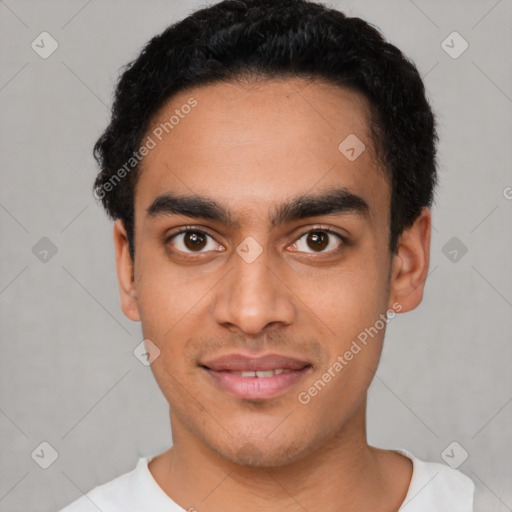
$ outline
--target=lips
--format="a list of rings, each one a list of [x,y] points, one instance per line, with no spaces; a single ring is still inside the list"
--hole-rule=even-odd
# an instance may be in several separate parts
[[[201,365],[209,369],[216,371],[249,372],[275,370],[279,369],[286,370],[300,370],[308,366],[312,366],[309,362],[290,357],[274,354],[270,354],[256,358],[239,354],[231,354],[201,363]]]
[[[271,354],[256,358],[239,354],[232,354],[203,362],[200,365],[210,377],[210,382],[229,395],[248,400],[260,400],[273,398],[282,394],[300,381],[311,370],[312,365],[307,361],[275,354]]]

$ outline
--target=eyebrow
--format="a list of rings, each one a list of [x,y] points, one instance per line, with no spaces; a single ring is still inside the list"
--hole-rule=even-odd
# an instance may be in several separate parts
[[[307,218],[325,215],[344,214],[356,214],[367,219],[369,212],[369,204],[362,198],[354,194],[345,188],[336,188],[320,194],[312,195],[304,194],[288,200],[277,206],[271,216],[270,221],[273,227]],[[239,220],[235,219],[230,210],[208,197],[193,195],[177,195],[166,193],[156,197],[146,211],[148,216],[153,217],[169,215],[182,215],[188,217],[206,219],[219,222],[231,226],[240,226]]]

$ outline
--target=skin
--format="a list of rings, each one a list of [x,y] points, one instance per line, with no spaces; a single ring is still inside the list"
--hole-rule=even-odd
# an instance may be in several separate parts
[[[431,215],[427,207],[400,238],[398,251],[392,256],[388,248],[391,189],[381,164],[377,161],[369,131],[369,104],[362,95],[333,85],[296,79],[222,83],[191,89],[172,98],[156,115],[147,134],[193,97],[199,104],[145,157],[135,192],[135,262],[130,259],[126,233],[120,220],[114,226],[117,271],[123,312],[133,321],[141,321],[144,337],[159,347],[160,354],[150,367],[170,407],[173,447],[152,460],[148,468],[159,485],[181,508],[214,511],[396,511],[403,503],[412,475],[412,462],[401,454],[369,446],[366,439],[366,394],[378,365],[385,332],[384,328],[306,405],[299,403],[297,393],[308,389],[351,345],[359,333],[374,325],[379,316],[398,303],[402,313],[414,309],[421,301],[429,263]],[[221,391],[198,365],[199,361],[235,352],[257,355],[274,352],[310,361],[313,369],[300,383],[277,398],[258,401],[243,400]],[[368,216],[351,212],[318,216],[275,226],[269,220],[277,205],[301,194],[317,194],[342,186],[368,202]],[[147,210],[157,196],[166,193],[207,196],[228,209],[238,225],[172,214],[148,216]],[[199,253],[184,244],[184,234],[168,241],[168,237],[186,225],[209,233]],[[349,134],[356,134],[367,148],[355,161],[349,161],[337,148]],[[347,245],[331,234],[329,247],[321,249],[308,242],[308,233],[322,226],[347,237]],[[250,265],[235,250],[250,235],[264,250]]]

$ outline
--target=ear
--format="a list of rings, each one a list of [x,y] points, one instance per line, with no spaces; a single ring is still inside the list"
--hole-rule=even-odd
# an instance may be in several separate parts
[[[129,244],[127,234],[121,219],[117,219],[114,223],[113,235],[116,255],[116,266],[121,303],[122,310],[127,317],[133,321],[140,321],[140,317],[137,300],[135,287],[133,263],[129,251]]]
[[[424,207],[419,216],[410,227],[403,231],[399,239],[397,251],[392,260],[389,309],[398,302],[401,306],[400,312],[405,312],[415,309],[420,303],[423,297],[423,291],[428,272],[430,257],[431,223],[431,213],[429,209]]]

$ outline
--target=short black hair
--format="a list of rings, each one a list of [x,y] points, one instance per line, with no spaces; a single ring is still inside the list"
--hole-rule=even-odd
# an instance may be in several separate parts
[[[94,184],[94,195],[101,200],[110,218],[121,219],[127,232],[131,256],[134,260],[134,192],[140,169],[138,151],[153,117],[166,102],[179,92],[198,86],[221,82],[230,82],[249,77],[275,79],[297,77],[322,80],[362,93],[369,101],[372,109],[371,130],[374,146],[385,169],[391,186],[389,250],[396,253],[399,236],[419,215],[423,207],[432,205],[437,178],[436,167],[436,148],[437,140],[435,117],[427,100],[424,85],[416,67],[398,48],[386,41],[376,27],[363,20],[308,0],[225,0],[195,12],[151,39],[142,50],[137,58],[124,67],[116,87],[110,123],[94,146],[94,155],[100,168]]]

